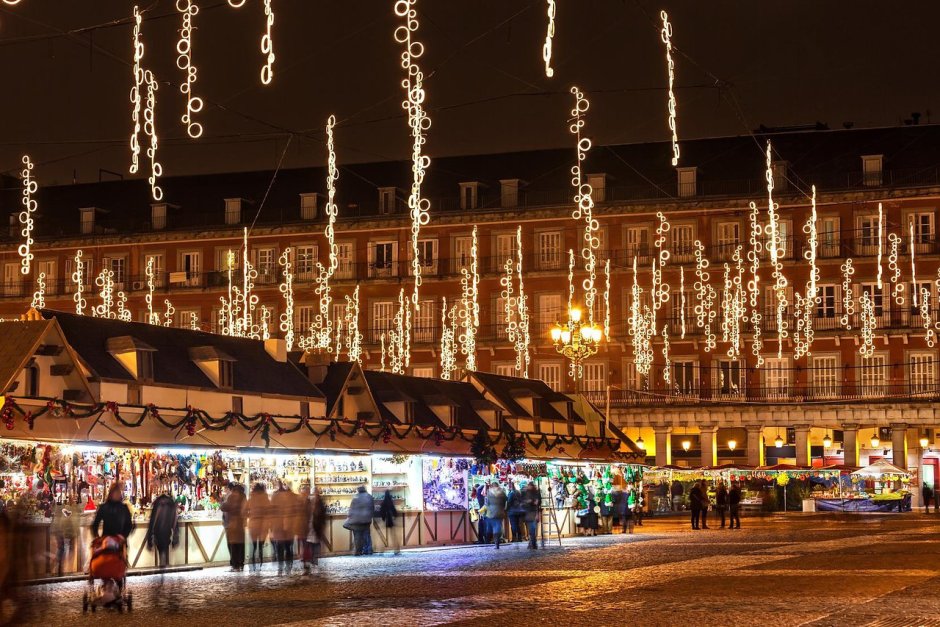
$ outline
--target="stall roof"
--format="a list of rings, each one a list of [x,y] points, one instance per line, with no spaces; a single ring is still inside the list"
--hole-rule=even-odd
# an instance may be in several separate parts
[[[908,471],[898,467],[885,460],[879,460],[868,466],[861,468],[853,473],[852,474],[863,476],[875,476],[889,474],[909,475],[912,474]]]
[[[478,371],[469,372],[471,378],[476,379],[485,390],[493,395],[496,399],[510,414],[521,417],[533,417],[528,411],[524,409],[516,399],[521,398],[532,398],[534,403],[540,400],[546,401],[539,405],[540,411],[540,419],[545,420],[566,421],[567,417],[559,413],[550,403],[555,402],[565,402],[570,405],[572,401],[568,396],[554,391],[546,384],[540,380],[506,376]],[[574,421],[578,423],[584,422],[580,416],[574,416]]]
[[[54,324],[50,321],[42,320],[38,321],[5,321],[0,323],[4,341],[0,343],[0,394],[6,391],[27,364],[49,328]]]

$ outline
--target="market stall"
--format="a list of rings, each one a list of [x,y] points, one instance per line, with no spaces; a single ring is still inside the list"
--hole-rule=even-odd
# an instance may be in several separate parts
[[[815,507],[817,511],[828,511],[862,513],[882,513],[911,511],[912,494],[908,488],[911,481],[911,473],[884,460],[879,460],[868,466],[852,471],[841,471],[838,483],[838,495],[832,493],[815,495]]]

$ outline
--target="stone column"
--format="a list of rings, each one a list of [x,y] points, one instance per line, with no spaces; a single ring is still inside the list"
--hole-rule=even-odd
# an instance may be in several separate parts
[[[747,434],[747,464],[755,467],[765,465],[765,452],[763,440],[763,426],[748,425],[746,428]]]
[[[907,469],[907,452],[908,454],[906,431],[907,433],[907,424],[891,424],[892,433],[892,448],[893,464],[898,467],[903,469]]]
[[[713,466],[717,465],[717,436],[718,426],[700,426],[700,442],[701,466]]]
[[[795,446],[796,464],[800,466],[811,466],[810,431],[811,427],[808,425],[794,425],[795,437]]]
[[[859,466],[859,460],[858,424],[847,424],[842,426],[843,438],[844,464],[850,466]]]
[[[664,466],[672,464],[671,437],[672,427],[654,427],[655,439],[655,458],[657,466]]]

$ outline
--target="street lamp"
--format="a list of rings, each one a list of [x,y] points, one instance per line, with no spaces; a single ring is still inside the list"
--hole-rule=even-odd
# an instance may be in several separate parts
[[[646,445],[642,437],[643,436],[639,436],[635,443],[637,447],[641,450],[645,451],[646,449]]]
[[[826,449],[830,448],[832,444],[832,439],[828,432],[827,433],[823,439],[823,444]]]
[[[568,309],[568,320],[563,324],[556,323],[551,329],[550,334],[557,352],[571,361],[574,367],[573,371],[576,382],[581,378],[583,361],[597,353],[604,334],[601,326],[589,321],[582,321],[583,314],[581,308],[573,307]]]
[[[878,447],[880,443],[880,439],[877,434],[877,432],[871,437],[870,442],[872,448],[876,448]]]
[[[691,441],[688,439],[683,439],[681,443],[682,447],[684,451],[689,451],[689,450],[691,446]]]
[[[778,432],[775,439],[775,444],[776,448],[782,448],[784,444],[784,440],[783,439]]]
[[[920,447],[923,448],[927,448],[929,444],[929,439],[926,435],[922,435],[919,440]]]
[[[729,439],[727,443],[728,449],[733,452],[736,448],[737,442],[733,439]]]

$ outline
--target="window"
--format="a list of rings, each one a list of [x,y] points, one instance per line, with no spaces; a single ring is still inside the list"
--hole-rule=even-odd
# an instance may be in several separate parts
[[[371,326],[373,336],[372,341],[378,343],[382,334],[387,334],[389,330],[393,328],[393,321],[395,313],[395,303],[390,301],[373,302]]]
[[[697,167],[677,167],[678,181],[678,196],[682,198],[694,197],[697,193]]]
[[[728,223],[718,223],[717,230],[718,254],[725,259],[729,259],[733,253],[735,248],[740,244],[740,224],[736,222],[730,222]]]
[[[314,321],[316,314],[312,305],[297,305],[295,308],[295,334],[304,334],[308,333]]]
[[[779,398],[788,396],[790,392],[790,371],[788,358],[767,358],[762,368],[764,376],[765,390],[765,396],[769,398]]]
[[[932,281],[918,281],[917,283],[909,284],[910,294],[908,301],[910,308],[910,323],[919,326],[922,324],[921,315],[921,306],[925,290],[928,298],[926,300],[928,309],[931,313],[935,311],[936,305],[934,294],[934,285]]]
[[[351,242],[341,242],[337,244],[337,253],[338,265],[333,277],[340,279],[348,279],[354,277],[355,262],[354,255],[354,244]]]
[[[677,290],[671,293],[670,298],[670,306],[671,310],[669,323],[671,333],[676,336],[681,336],[683,332],[683,314],[684,312],[685,333],[696,333],[695,318],[696,295],[694,291],[687,289],[684,293]]]
[[[516,376],[517,373],[515,368],[515,364],[494,364],[493,366],[495,374],[502,376]]]
[[[102,260],[102,269],[108,269],[112,271],[116,291],[117,290],[123,289],[123,285],[126,279],[126,259],[123,257],[104,257]]]
[[[882,185],[883,179],[883,155],[862,155],[863,177],[863,184],[870,187]]]
[[[562,235],[560,231],[538,232],[538,269],[543,270],[558,269],[562,267]]]
[[[236,414],[243,414],[243,397],[237,396],[232,396],[232,412]]]
[[[857,218],[858,237],[857,250],[857,254],[870,256],[877,254],[879,240],[878,219],[877,215],[866,215]],[[883,246],[887,248],[887,239],[882,232]]]
[[[624,387],[629,390],[649,390],[649,375],[643,375],[637,370],[635,362],[631,361],[624,363],[623,375]]]
[[[317,217],[319,200],[319,194],[315,193],[306,193],[300,194],[301,200],[301,220],[313,220]]]
[[[95,218],[96,210],[93,208],[80,208],[81,226],[81,234],[90,234],[94,232],[95,224]]]
[[[373,244],[370,250],[372,254],[372,259],[371,276],[376,277],[382,277],[395,276],[395,263],[397,260],[397,242],[378,242]]]
[[[555,391],[561,391],[562,387],[562,368],[561,364],[556,362],[546,363],[543,362],[538,365],[538,378]]]
[[[393,187],[385,187],[383,188],[379,188],[379,214],[386,214],[393,213],[396,208],[396,195],[397,189]]]
[[[861,392],[863,396],[875,397],[884,396],[886,392],[886,384],[887,374],[886,359],[884,355],[874,355],[870,357],[862,357],[859,369],[859,373],[861,388]]]
[[[671,228],[672,238],[672,256],[678,261],[690,261],[694,256],[694,232],[693,225],[676,225]]]
[[[185,271],[186,275],[184,286],[200,286],[201,253],[196,251],[191,252],[185,252],[181,254],[180,261],[180,271]]]
[[[4,265],[3,282],[3,295],[8,296],[20,296],[22,293],[22,276],[19,263],[8,263]]]
[[[151,205],[151,216],[152,214],[151,227],[154,230],[163,230],[166,226],[166,221],[167,205],[164,203],[159,203]]]
[[[909,372],[910,390],[912,394],[933,393],[936,389],[936,359],[934,355],[930,353],[918,353],[910,355],[909,368]]]
[[[884,289],[884,281],[883,286],[880,290],[875,283],[861,285],[861,289],[859,293],[859,309],[860,307],[862,294],[867,294],[873,305],[875,315],[879,317],[884,316],[884,301],[883,297]]]
[[[234,366],[233,362],[222,359],[218,361],[219,369],[219,388],[233,388],[233,374]]]
[[[638,258],[638,262],[645,262],[650,253],[649,228],[645,226],[639,227],[629,227],[626,231],[626,248],[624,252],[625,256],[624,261],[629,265],[635,257]]]
[[[810,374],[812,386],[812,396],[822,398],[832,398],[839,395],[840,381],[838,363],[838,357],[834,356],[812,356],[810,364]]]
[[[237,198],[233,199],[225,199],[225,224],[230,225],[237,224],[241,221],[242,205],[242,200]]]
[[[742,361],[733,360],[719,360],[715,368],[715,388],[718,394],[724,396],[738,395],[742,394],[744,386],[743,377],[744,372]]]
[[[773,161],[771,165],[772,177],[774,189],[780,191],[785,191],[788,187],[787,171],[788,169],[788,162],[784,161]]]
[[[316,266],[318,251],[316,244],[304,244],[296,247],[294,255],[294,280],[301,282],[306,282],[313,281],[316,276]]]
[[[840,243],[839,217],[821,217],[817,223],[817,256],[825,258],[829,258],[838,256],[840,252]]]
[[[83,257],[81,262],[82,280],[84,287],[88,288],[92,285],[94,280],[93,267],[93,258],[89,257]],[[74,258],[67,258],[65,266],[65,280],[66,292],[70,293],[75,291],[75,284],[73,277],[77,269]],[[6,270],[4,284],[7,285],[6,274]]]
[[[516,237],[514,233],[512,234],[501,234],[496,236],[495,256],[494,261],[495,266],[494,270],[501,271],[507,259],[516,260]]]
[[[607,384],[607,364],[602,362],[588,362],[584,364],[584,372],[583,389],[589,393],[606,392]],[[596,397],[596,394],[591,395]]]
[[[437,320],[435,304],[435,300],[421,300],[419,310],[414,314],[413,337],[415,342],[429,343],[434,341],[435,324]]]
[[[454,271],[459,274],[463,268],[469,270],[472,257],[471,251],[472,247],[472,237],[466,236],[463,236],[454,238]]]
[[[276,249],[272,247],[256,248],[252,251],[254,259],[255,268],[258,274],[256,281],[259,284],[268,284],[277,282],[277,270]]]
[[[836,318],[836,305],[837,301],[836,290],[836,285],[818,285],[816,313],[816,318]]]
[[[153,352],[149,350],[139,350],[136,352],[137,362],[137,379],[141,381],[153,381]]]
[[[778,256],[781,258],[787,258],[793,249],[791,245],[792,232],[791,223],[789,220],[778,220],[777,225],[777,232],[779,245],[778,248]]]
[[[672,391],[681,395],[696,395],[698,392],[698,379],[696,371],[696,364],[693,360],[683,362],[673,362],[671,366],[672,370],[671,375],[671,379]]]
[[[142,405],[141,399],[142,397],[142,389],[140,385],[130,384],[127,387],[127,403],[131,405]]]
[[[151,259],[153,260],[154,276],[154,281],[155,287],[163,287],[165,283],[165,270],[164,255],[161,253],[146,253],[143,257],[143,263],[140,274],[142,278],[143,287],[146,288],[146,269]]]
[[[592,199],[597,203],[606,201],[607,175],[602,173],[596,174],[587,174],[587,183],[592,187]]]
[[[479,183],[473,182],[459,183],[460,191],[460,208],[464,210],[470,209],[474,209],[478,207],[478,195]]]
[[[438,247],[438,240],[433,239],[418,240],[418,258],[421,266],[422,272],[436,273],[437,269]],[[409,244],[409,258],[410,260],[414,252]],[[412,271],[409,263],[409,273]]]
[[[913,223],[914,237],[914,243],[918,246],[916,250],[919,252],[924,252],[929,251],[929,245],[933,243],[935,238],[935,214],[932,212],[919,212],[910,215],[909,220]]]
[[[199,329],[199,309],[182,309],[177,310],[175,326],[178,328],[191,329],[193,325],[193,320],[195,319],[196,328]]]
[[[435,375],[433,366],[417,366],[412,368],[412,376],[422,378],[433,379]]]
[[[554,324],[560,320],[562,312],[562,298],[560,294],[538,294],[538,319],[540,328],[538,333],[547,332]]]

